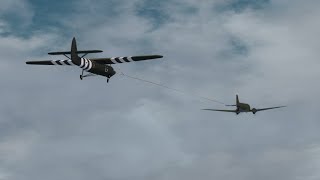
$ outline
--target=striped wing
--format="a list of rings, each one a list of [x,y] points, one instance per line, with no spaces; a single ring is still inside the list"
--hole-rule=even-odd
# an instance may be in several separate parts
[[[68,66],[77,66],[70,60],[47,60],[43,61],[27,61],[26,64],[33,65],[53,65]]]
[[[95,58],[91,59],[90,57],[90,60],[97,62],[95,63],[104,64],[112,64],[125,63],[138,61],[149,60],[156,59],[164,57],[160,55],[147,55],[145,56],[135,56],[121,57],[103,58]]]

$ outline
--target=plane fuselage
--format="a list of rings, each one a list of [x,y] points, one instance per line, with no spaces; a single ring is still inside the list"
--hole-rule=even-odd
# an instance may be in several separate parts
[[[109,78],[116,74],[115,70],[109,65],[105,65],[96,63],[91,61],[92,62],[92,66],[90,70],[86,70],[89,72],[95,74],[104,76]],[[89,58],[88,60],[90,61]]]
[[[237,94],[236,96],[236,104],[234,105],[225,105],[228,106],[234,106],[237,108],[234,110],[218,109],[204,109],[202,110],[218,111],[223,112],[227,112],[236,113],[237,115],[241,113],[242,112],[253,112],[251,113],[255,114],[259,111],[263,111],[267,110],[280,108],[285,107],[287,106],[280,106],[264,108],[256,109],[258,108],[251,108],[249,104],[243,103],[240,102]]]
[[[245,103],[238,103],[237,106],[237,113],[244,112],[252,112],[250,105]]]

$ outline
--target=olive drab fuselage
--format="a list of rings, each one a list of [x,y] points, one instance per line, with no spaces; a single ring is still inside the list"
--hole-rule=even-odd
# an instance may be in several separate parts
[[[251,108],[249,104],[242,103],[238,103],[237,106],[237,112],[251,112]]]
[[[80,61],[79,67],[88,72],[95,74],[104,76],[109,78],[116,74],[116,73],[113,68],[109,65],[105,64],[100,64],[90,60],[90,59],[85,58],[81,58]]]

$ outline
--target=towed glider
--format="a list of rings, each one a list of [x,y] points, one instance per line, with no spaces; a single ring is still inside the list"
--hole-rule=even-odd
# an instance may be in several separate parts
[[[87,54],[94,53],[100,53],[104,51],[100,50],[88,50],[78,51],[77,48],[76,40],[77,39],[73,38],[71,47],[71,51],[55,52],[49,52],[48,55],[63,55],[69,59],[65,60],[56,60],[34,61],[27,61],[26,64],[33,65],[49,65],[72,66],[77,66],[82,69],[82,73],[80,76],[81,81],[85,77],[93,75],[99,75],[107,77],[107,83],[111,77],[116,74],[115,70],[111,66],[111,64],[114,64],[131,62],[156,59],[164,57],[160,55],[152,55],[134,56],[122,57],[100,58],[84,58]],[[88,74],[84,75],[84,71],[88,72]],[[79,54],[84,54],[80,57]]]

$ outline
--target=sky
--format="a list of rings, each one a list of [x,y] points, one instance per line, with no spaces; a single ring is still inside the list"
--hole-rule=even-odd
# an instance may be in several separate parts
[[[161,0],[55,0],[1,0],[0,5],[0,100],[0,180],[28,180],[41,179],[80,180],[84,179],[109,180],[192,180],[196,179],[247,180],[320,180],[319,91],[320,63],[319,59],[320,45],[318,38],[320,30],[319,11],[320,2],[315,0]],[[114,65],[114,70],[184,91],[183,94],[125,77],[118,74],[111,78],[108,84],[105,77],[88,77],[81,81],[79,77],[81,70],[75,67],[29,66],[24,63],[29,60],[51,60],[64,59],[64,56],[47,56],[48,51],[68,51],[73,37],[77,37],[78,49],[102,49],[104,53],[91,55],[86,57],[104,57],[160,54],[165,57],[160,60]],[[282,105],[288,105],[284,109],[236,115],[227,113],[202,111],[203,108],[226,108],[220,104],[199,98],[203,96],[230,104],[234,103],[236,93],[240,96],[240,101],[249,103],[253,107],[260,108]]]

